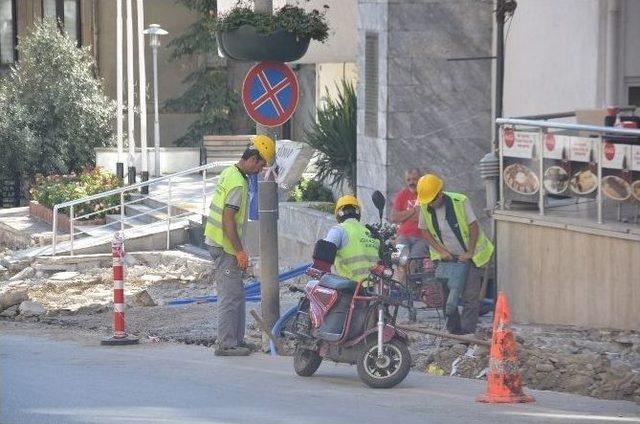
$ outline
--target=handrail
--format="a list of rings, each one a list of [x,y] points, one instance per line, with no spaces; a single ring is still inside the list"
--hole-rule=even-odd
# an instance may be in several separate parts
[[[592,139],[596,142],[594,148],[595,161],[597,165],[597,186],[595,195],[597,224],[604,224],[603,214],[603,163],[604,153],[606,148],[602,143],[612,140],[613,136],[620,135],[640,137],[640,129],[575,124],[512,118],[496,118],[496,124],[502,127],[506,125],[532,127],[537,129],[538,135],[534,142],[538,153],[537,158],[532,156],[531,160],[534,167],[536,161],[539,181],[538,196],[538,209],[541,216],[545,216],[545,201],[547,193],[543,183],[546,156],[542,153],[545,129],[560,129],[575,132],[583,131],[598,134]],[[502,141],[499,150],[499,171],[500,209],[505,210],[504,172],[505,168]],[[618,201],[617,208],[618,220],[622,221],[622,203]],[[640,215],[640,203],[636,208],[636,215],[634,219],[636,224]],[[619,144],[630,144],[628,140],[620,139]]]
[[[545,128],[564,129],[569,130],[595,132],[603,134],[605,133],[610,134],[629,135],[640,136],[640,129],[628,129],[616,127],[595,126],[589,125],[573,124],[554,122],[506,118],[497,118],[496,123],[500,125],[518,125]]]
[[[574,117],[577,115],[575,110],[570,112],[561,112],[545,114],[534,115],[522,116],[513,117],[513,119],[538,120],[560,119],[563,118]],[[635,111],[637,107],[633,106],[622,106],[617,108],[619,112],[620,111]]]
[[[139,188],[164,181],[166,181],[178,176],[186,175],[220,166],[226,165],[230,162],[213,162],[208,164],[182,171],[172,174],[125,186],[82,198],[61,203],[54,206],[54,209],[59,209],[101,198],[119,194]]]
[[[99,214],[111,210],[120,208],[120,220],[97,227],[102,228],[112,227],[115,223],[120,223],[120,231],[126,232],[135,228],[166,222],[166,244],[168,249],[170,244],[172,221],[188,216],[191,212],[185,212],[174,215],[171,210],[175,208],[174,201],[179,200],[180,196],[172,198],[172,185],[181,184],[176,178],[181,176],[202,174],[201,182],[202,186],[200,193],[202,197],[202,214],[206,213],[206,206],[207,184],[215,178],[207,178],[207,171],[217,167],[228,166],[232,161],[217,161],[160,177],[95,194],[79,199],[72,200],[54,205],[53,210],[53,223],[52,254],[56,255],[58,222],[58,214],[61,208],[69,208],[69,223],[70,237],[69,242],[70,254],[74,255],[74,240],[77,234],[74,230],[74,223],[80,219]],[[163,198],[167,196],[166,200],[161,200],[167,204],[160,207],[154,207],[133,216],[125,216],[125,207],[146,200],[149,196],[131,201],[125,201],[125,194],[149,186],[158,186],[158,194]],[[107,207],[79,216],[75,216],[73,206],[117,195],[120,199],[119,204]],[[125,223],[141,216],[153,214],[164,209],[168,210],[165,216],[153,223],[142,225],[137,225],[131,228],[125,228]],[[164,192],[162,183],[166,183],[167,187]],[[79,233],[86,233],[82,229]]]

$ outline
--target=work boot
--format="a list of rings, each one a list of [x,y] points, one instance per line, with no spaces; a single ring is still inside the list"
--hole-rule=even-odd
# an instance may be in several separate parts
[[[239,346],[231,347],[223,347],[217,346],[214,351],[215,356],[248,356],[252,353],[248,348]]]
[[[251,351],[257,350],[258,348],[258,346],[256,344],[250,343],[243,341],[242,341],[238,343],[238,347],[246,348],[250,350]]]

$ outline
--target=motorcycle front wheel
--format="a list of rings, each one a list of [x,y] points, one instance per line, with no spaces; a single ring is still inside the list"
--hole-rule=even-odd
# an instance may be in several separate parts
[[[402,382],[409,372],[411,364],[411,355],[405,343],[398,339],[393,339],[383,345],[383,356],[379,358],[377,339],[372,336],[367,342],[365,348],[358,361],[357,366],[358,375],[362,381],[370,387],[375,388],[390,388]]]
[[[316,351],[300,348],[296,348],[294,355],[294,369],[296,373],[300,376],[307,377],[312,376],[316,372],[320,365],[323,359]]]

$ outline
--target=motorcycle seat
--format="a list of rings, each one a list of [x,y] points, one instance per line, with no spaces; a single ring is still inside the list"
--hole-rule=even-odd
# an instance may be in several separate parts
[[[353,281],[347,279],[333,274],[324,274],[320,280],[319,284],[324,287],[331,288],[339,291],[346,290],[355,290],[357,283]]]

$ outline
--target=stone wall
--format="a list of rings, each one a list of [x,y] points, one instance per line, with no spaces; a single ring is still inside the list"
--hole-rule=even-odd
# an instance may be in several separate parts
[[[378,189],[390,197],[403,186],[403,174],[407,168],[416,167],[437,173],[444,177],[447,189],[466,193],[471,197],[477,214],[485,207],[483,188],[477,167],[478,162],[490,148],[491,120],[491,60],[447,61],[452,58],[491,56],[493,7],[492,3],[475,0],[449,0],[445,1],[413,0],[359,0],[359,99],[364,99],[364,40],[367,31],[379,31],[379,83],[378,106],[379,112],[378,139],[364,136],[364,101],[359,101],[358,130],[358,195],[368,199],[372,190]],[[365,206],[366,213],[371,214],[374,210]]]

